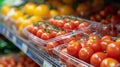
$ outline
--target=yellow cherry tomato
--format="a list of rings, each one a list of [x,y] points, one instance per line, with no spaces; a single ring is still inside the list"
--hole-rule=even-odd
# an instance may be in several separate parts
[[[30,19],[32,22],[33,23],[37,22],[42,20],[42,18],[38,16],[32,16]]]
[[[27,19],[22,22],[24,23],[21,23],[18,29],[18,33],[21,34],[22,34],[22,29],[31,24],[32,24],[31,20],[29,19]]]
[[[58,9],[61,15],[69,15],[73,13],[73,9],[69,6],[68,5],[64,5],[58,8]]]
[[[12,7],[8,5],[4,5],[6,6],[3,6],[1,10],[2,14],[6,16],[10,10],[11,8]]]
[[[25,16],[22,16],[18,18],[15,23],[17,28],[19,28],[19,26],[23,23],[26,18]]]
[[[35,4],[31,2],[30,2],[28,3],[24,6],[25,13],[26,12],[28,14],[33,14],[35,7],[36,9],[36,4]]]
[[[16,20],[20,17],[23,16],[23,12],[19,11],[15,11],[15,13],[13,13],[11,17]]]
[[[52,17],[55,16],[59,15],[59,12],[56,10],[50,10],[50,14]]]
[[[41,16],[39,17],[44,17],[48,15],[49,15],[49,8],[46,6],[48,5],[42,4],[40,5],[35,8],[34,15]]]

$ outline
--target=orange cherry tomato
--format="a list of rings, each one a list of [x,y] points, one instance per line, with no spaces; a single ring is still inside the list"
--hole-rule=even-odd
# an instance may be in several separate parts
[[[100,67],[118,67],[116,66],[120,63],[118,61],[112,58],[106,58],[101,62]]]

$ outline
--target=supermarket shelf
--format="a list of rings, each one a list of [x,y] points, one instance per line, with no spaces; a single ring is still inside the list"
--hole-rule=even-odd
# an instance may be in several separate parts
[[[12,42],[19,48],[27,55],[42,67],[59,67],[63,66],[59,63],[60,62],[56,60],[52,57],[48,55],[48,54],[41,50],[36,48],[36,47],[23,38],[16,34],[13,30],[9,29],[10,28],[1,23],[0,26],[0,34],[4,35],[4,36]]]

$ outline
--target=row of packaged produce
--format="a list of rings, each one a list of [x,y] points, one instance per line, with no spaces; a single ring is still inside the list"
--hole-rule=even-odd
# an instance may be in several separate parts
[[[92,65],[97,67],[98,66],[104,67],[106,61],[108,62],[108,66],[110,64],[108,61],[108,60],[112,61],[115,65],[119,64],[119,59],[120,53],[119,55],[120,47],[120,39],[118,35],[118,37],[114,37],[110,35],[106,34],[102,34],[105,33],[101,31],[102,24],[93,22],[75,17],[73,16],[57,16],[53,18],[51,18],[47,21],[42,21],[29,25],[23,29],[22,30],[23,33],[27,38],[38,46],[37,48],[43,49],[44,50],[52,56],[54,57],[58,56],[63,64],[66,64],[67,66],[68,67],[74,67],[79,66],[77,67],[84,66],[92,66]],[[100,57],[96,57],[93,55],[96,55]],[[71,26],[69,25],[67,24],[71,24]],[[60,23],[62,24],[57,24]],[[96,60],[99,59],[101,60]]]
[[[9,14],[6,16],[7,15],[3,14],[3,18],[5,21],[7,25],[8,25],[16,32],[18,31],[19,34],[36,44],[39,47],[36,47],[36,48],[45,50],[47,53],[56,58],[57,57],[59,57],[58,61],[59,60],[68,67],[79,67],[83,66],[88,67],[86,66],[105,67],[111,67],[119,66],[120,58],[119,59],[120,53],[120,29],[120,8],[112,5],[108,5],[99,12],[97,13],[96,11],[95,15],[90,18],[92,21],[77,17],[73,16],[63,15],[65,16],[56,16],[52,18],[46,19],[46,16],[44,20],[42,20],[40,16],[32,15],[31,17],[30,14],[26,14],[28,13],[25,9],[21,9],[21,10],[26,11],[24,15],[22,12],[19,12],[14,9],[10,10]],[[43,18],[43,14],[37,14],[41,12],[40,11],[36,11],[37,15],[41,15]],[[44,6],[46,10],[46,11],[45,12],[47,15],[47,10],[45,5],[44,5],[43,4],[39,6]],[[25,5],[24,8],[28,5],[33,5],[33,3],[29,3]],[[27,11],[31,11],[32,12],[33,11],[29,10]],[[98,21],[98,22],[94,22],[94,21]],[[30,7],[33,8],[33,7],[34,6]],[[12,14],[12,15],[8,15],[10,14]],[[98,23],[100,22],[101,20],[101,23]],[[38,7],[38,5],[37,7],[36,10]],[[27,17],[22,17],[25,16]]]
[[[4,37],[5,36],[0,35],[0,67],[41,67],[38,65],[31,59],[23,53],[21,52],[20,51],[14,44]]]

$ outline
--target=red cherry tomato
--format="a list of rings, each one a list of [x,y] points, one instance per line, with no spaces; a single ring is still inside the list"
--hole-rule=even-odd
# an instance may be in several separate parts
[[[36,34],[37,37],[41,38],[41,36],[45,31],[43,29],[39,29]]]
[[[65,20],[57,20],[56,23],[57,27],[63,27],[66,22]]]
[[[57,34],[57,32],[52,30],[50,32],[50,38],[54,38]]]
[[[91,64],[96,67],[99,67],[101,62],[102,62],[102,60],[106,58],[106,54],[102,52],[98,52],[96,53],[95,53],[91,56],[90,61]]]
[[[100,39],[103,41],[108,40],[112,40],[112,36],[108,35],[104,36]]]
[[[105,39],[101,41],[101,46],[103,51],[107,49],[108,44],[114,42],[110,39]]]
[[[67,50],[68,54],[69,54],[75,57],[78,57],[78,53],[81,48],[81,46],[77,41],[73,41],[69,43],[67,47]]]
[[[68,23],[65,23],[63,29],[69,31],[71,31],[73,29],[72,24]]]
[[[64,56],[63,52],[64,53],[67,53],[67,48],[65,48],[61,50],[60,53],[60,60],[64,63],[66,63],[66,61],[68,58]]]
[[[57,33],[56,36],[64,35],[65,33],[65,31],[61,31]]]
[[[77,21],[77,20],[73,22],[74,26],[77,27],[78,27],[78,26],[81,22],[82,21]]]
[[[83,47],[85,48],[81,48],[79,52],[79,59],[81,59],[86,62],[89,62],[90,60],[90,58],[94,52],[92,48],[88,47]]]
[[[82,29],[89,26],[89,23],[87,22],[82,22],[84,23],[80,23],[78,27],[78,29]]]
[[[41,39],[46,40],[48,40],[50,37],[49,33],[44,33],[41,35]]]
[[[32,32],[32,30],[34,27],[35,26],[31,25],[26,29],[30,32]]]
[[[88,42],[82,42],[80,43],[83,49],[83,47],[88,47],[90,46],[86,43]]]
[[[101,46],[99,37],[93,34],[94,35],[90,35],[88,39],[87,43],[89,46],[90,47],[96,52],[98,51],[102,51],[102,47]]]
[[[50,24],[54,24],[55,19],[54,18],[50,18],[49,21]]]
[[[106,58],[101,62],[100,67],[118,67],[116,66],[120,63],[118,61],[112,58]]]
[[[49,52],[49,53],[53,54],[53,48],[54,48],[59,45],[57,42],[50,42],[46,44],[47,48],[47,49]]]
[[[116,42],[112,42],[114,43],[110,43],[107,47],[107,50],[106,51],[108,56],[116,59],[119,59],[120,55],[120,44]]]
[[[36,34],[39,29],[38,27],[33,27],[32,31],[30,32],[35,35],[36,35]]]

